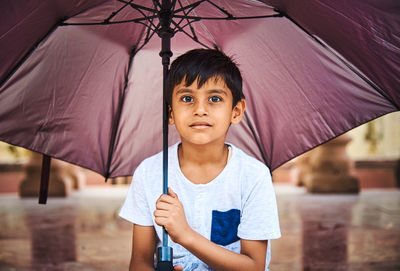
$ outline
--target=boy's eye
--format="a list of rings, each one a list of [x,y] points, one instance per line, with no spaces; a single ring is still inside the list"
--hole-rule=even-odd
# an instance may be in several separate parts
[[[214,103],[222,101],[221,100],[221,98],[217,96],[213,96],[209,98],[209,101]]]
[[[185,96],[181,97],[181,100],[186,103],[188,103],[193,102],[193,98],[190,96]]]

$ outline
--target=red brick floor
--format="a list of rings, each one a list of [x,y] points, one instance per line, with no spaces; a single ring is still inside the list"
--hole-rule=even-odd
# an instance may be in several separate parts
[[[282,234],[282,238],[272,241],[272,259],[270,270],[400,270],[400,189],[377,189],[363,190],[360,194],[346,195],[322,195],[308,194],[303,189],[285,185],[275,185],[276,189]],[[38,205],[37,199],[21,199],[15,194],[4,194],[0,196],[0,271],[21,270],[127,270],[130,255],[131,227],[129,223],[118,217],[118,212],[127,191],[126,185],[96,187],[91,186],[73,193],[67,198],[49,198],[47,205]]]

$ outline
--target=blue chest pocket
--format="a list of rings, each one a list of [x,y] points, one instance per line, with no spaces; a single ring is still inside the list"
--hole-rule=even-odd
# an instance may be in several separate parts
[[[211,237],[211,241],[217,244],[225,246],[230,244],[240,239],[237,237],[238,226],[240,222],[240,210],[236,209],[232,209],[224,212],[213,210],[212,213]]]

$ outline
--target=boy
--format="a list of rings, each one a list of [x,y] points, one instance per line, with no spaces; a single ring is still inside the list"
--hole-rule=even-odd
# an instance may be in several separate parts
[[[134,223],[130,270],[154,270],[154,253],[162,238],[162,226],[169,232],[169,244],[173,249],[175,270],[266,270],[270,257],[268,240],[280,237],[276,201],[268,168],[263,164],[232,145],[225,143],[226,135],[231,124],[236,124],[240,122],[244,113],[246,104],[242,90],[242,79],[236,64],[219,50],[195,49],[179,57],[172,63],[168,78],[168,100],[170,108],[169,123],[175,126],[182,141],[169,148],[169,188],[168,195],[162,195],[162,157],[161,153],[144,160],[136,170],[125,202],[120,212],[120,216]]]

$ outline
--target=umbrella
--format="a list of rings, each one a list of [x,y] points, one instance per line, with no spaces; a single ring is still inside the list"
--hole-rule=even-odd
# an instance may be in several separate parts
[[[363,123],[400,108],[399,81],[400,68],[399,37],[400,5],[395,1],[361,1],[217,0],[130,1],[126,0],[42,0],[1,1],[0,47],[0,140],[45,154],[44,165],[48,166],[51,156],[94,170],[107,178],[130,175],[142,159],[159,151],[168,144],[167,137],[161,145],[162,127],[168,128],[162,118],[162,74],[166,74],[171,53],[170,45],[175,56],[195,47],[216,47],[233,56],[242,71],[248,110],[241,125],[231,129],[228,140],[267,164],[272,170],[294,157]],[[179,140],[173,128],[169,135],[169,144]],[[163,57],[164,69],[160,64],[159,50]]]
[[[156,11],[162,8],[156,1],[60,1],[19,1],[1,2],[0,55],[0,140],[46,154],[93,170],[107,177],[128,176],[143,158],[161,150],[161,109],[162,68],[158,54],[161,48],[160,40],[152,30],[161,29]],[[177,11],[172,27],[177,32],[172,39],[174,57],[192,48],[204,46],[220,48],[238,62],[244,77],[244,91],[248,99],[248,112],[242,125],[234,128],[228,139],[274,169],[294,157],[356,126],[382,115],[399,109],[400,61],[398,32],[400,28],[399,4],[395,1],[353,1],[350,6],[347,1],[298,3],[294,1],[172,1]],[[177,140],[176,132],[171,131],[170,144]]]

